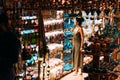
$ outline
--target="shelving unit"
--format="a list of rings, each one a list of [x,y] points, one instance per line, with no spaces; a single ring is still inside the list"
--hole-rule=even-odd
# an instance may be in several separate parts
[[[35,79],[33,78],[37,79],[38,75],[37,76],[38,72],[38,69],[34,69],[34,67],[37,67],[37,62],[39,54],[38,53],[39,49],[38,51],[39,44],[38,46],[39,42],[39,26],[40,28],[38,21],[39,21],[38,18],[38,14],[40,14],[36,12],[31,10],[26,10],[20,17],[22,21],[21,22],[21,27],[22,27],[20,31],[22,39],[21,44],[22,42],[23,51],[24,49],[27,50],[28,54],[26,53],[22,52],[22,56],[23,55],[22,58],[23,58],[24,55],[26,55],[25,57],[27,57],[27,54],[28,56],[32,56],[30,57],[25,59],[25,60],[23,59],[25,62],[25,64],[24,62],[26,68],[25,73],[25,79],[29,78],[31,77],[27,75],[35,76],[30,78],[33,79],[31,78]],[[29,74],[32,72],[34,72],[34,74]],[[28,70],[31,68],[32,68],[32,70]]]
[[[110,54],[116,52],[116,49],[119,48],[114,46],[113,48],[111,47],[110,46],[110,42],[108,39],[107,43],[105,40],[108,38],[104,38],[102,42],[100,38],[96,40],[96,43],[94,40],[94,43],[90,45],[91,51],[92,52],[85,53],[87,52],[83,53],[87,55],[92,55],[93,57],[92,63],[91,61],[90,63],[85,65],[83,69],[83,73],[84,72],[89,74],[89,79],[92,80],[100,80],[104,78],[104,79],[109,80],[109,78],[111,75],[111,73],[114,69],[115,68],[119,65],[119,62],[111,61],[110,58]],[[103,57],[103,58],[101,61],[100,58],[102,55]],[[104,45],[107,44],[106,46]],[[96,47],[97,45],[97,49]]]
[[[21,35],[21,38],[22,48],[26,48],[28,53],[31,55],[36,55],[36,57],[30,56],[30,58],[29,59],[21,60],[25,62],[25,66],[24,70],[25,69],[23,73],[21,74],[18,73],[18,78],[27,79],[36,79],[40,80],[41,68],[41,63],[42,65],[41,58],[41,56],[44,64],[45,55],[44,57],[44,55],[47,51],[46,45],[46,41],[45,39],[43,25],[44,27],[43,22],[43,20],[41,12],[41,9],[39,9],[39,2],[36,1],[34,2],[26,0],[22,1],[24,0],[8,0],[4,1],[4,10],[7,12],[9,20],[9,26],[13,29],[15,29],[19,31]],[[43,72],[45,68],[44,67],[43,65]],[[24,65],[22,64],[24,63],[20,64],[20,65]],[[32,53],[34,52],[35,54]],[[30,74],[33,73],[35,74]],[[34,59],[36,60],[33,60]],[[43,75],[44,77],[44,74]]]
[[[50,72],[49,79],[55,79],[61,76],[59,75],[62,75],[63,69],[63,65],[64,63],[62,57],[63,59],[63,11],[61,10],[42,10],[43,16],[44,26],[45,34],[46,44],[49,50],[49,53],[46,54],[46,59],[45,57],[46,65],[47,66],[51,67],[50,68]]]
[[[42,14],[43,13],[47,13],[45,14],[43,14],[44,19],[44,23],[45,35],[48,48],[50,50],[49,57],[53,55],[54,55],[55,58],[59,52],[57,52],[61,50],[62,52],[63,46],[63,42],[62,44],[63,40],[62,37],[63,39],[63,11],[55,10],[43,10]],[[55,51],[56,49],[56,53]]]

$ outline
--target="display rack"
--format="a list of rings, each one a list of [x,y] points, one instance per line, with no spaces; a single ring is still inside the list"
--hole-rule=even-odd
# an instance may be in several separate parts
[[[102,79],[109,80],[110,75],[111,77],[111,73],[114,69],[114,68],[120,63],[116,61],[112,61],[110,55],[111,57],[112,52],[113,54],[118,52],[116,52],[116,49],[118,49],[118,45],[117,47],[115,46],[119,44],[115,43],[113,44],[115,45],[110,44],[112,43],[110,36],[108,38],[108,34],[104,34],[104,30],[106,29],[105,20],[105,18],[107,14],[103,12],[104,11],[105,11],[105,7],[103,3],[102,9],[103,11],[100,11],[104,13],[102,15],[104,16],[102,17],[99,16],[99,18],[102,18],[102,25],[99,26],[99,27],[104,29],[101,30],[102,29],[98,29],[98,31],[95,32],[93,36],[90,36],[92,37],[87,40],[91,42],[90,43],[89,47],[86,47],[85,48],[85,50],[84,54],[88,55],[92,55],[93,57],[92,63],[91,61],[90,63],[85,65],[83,69],[83,73],[85,71],[89,76],[85,79],[88,80],[86,79],[91,80],[100,80]],[[105,57],[102,60],[100,59],[102,55],[102,57]],[[101,33],[97,32],[100,30],[103,33]],[[85,45],[86,46],[89,44],[85,44]],[[95,24],[94,22],[94,26],[95,28]],[[112,26],[114,25],[109,25]]]
[[[24,63],[26,66],[25,74],[25,78],[29,77],[26,75],[31,75],[27,72],[31,72],[33,71],[28,69],[31,67],[32,68],[34,67],[32,66],[37,67],[37,65],[36,61],[38,60],[38,55],[39,57],[38,52],[39,44],[38,46],[39,42],[39,27],[40,27],[38,22],[39,20],[38,21],[38,16],[39,12],[38,14],[36,10],[36,12],[31,10],[27,10],[21,13],[24,13],[20,16],[21,20],[21,26],[20,30],[21,28],[20,32],[22,36],[20,37],[22,37],[22,41],[21,42],[23,47],[22,56],[23,54],[22,58],[26,58],[22,60],[25,60],[25,63]],[[34,75],[38,74],[37,70],[34,74],[30,74],[36,78],[39,76],[34,76]],[[27,56],[27,54],[28,55],[28,59]],[[26,53],[28,52],[28,54]],[[27,52],[26,51],[27,49]]]
[[[84,54],[88,55],[92,55],[93,57],[93,61],[88,64],[84,66],[83,71],[83,72],[87,72],[89,75],[89,79],[92,80],[97,80],[95,79],[99,80],[104,79],[102,78],[109,80],[109,78],[111,74],[111,73],[114,69],[115,68],[119,65],[119,62],[115,61],[112,61],[110,58],[111,53],[117,53],[118,49],[118,45],[116,43],[116,46],[114,45],[115,46],[111,45],[111,43],[110,38],[105,38],[103,39],[99,37],[98,39],[98,35],[94,37],[92,37],[92,40],[97,40],[95,41],[91,41],[93,42],[89,47],[88,49],[88,46],[85,50]],[[101,55],[103,58],[104,59],[100,59]]]
[[[24,61],[27,62],[25,63],[26,67],[25,65],[25,75],[22,75],[22,77],[26,79],[27,78],[31,79],[33,77],[35,78],[35,76],[29,77],[31,76],[29,75],[34,75],[32,74],[27,75],[26,70],[31,72],[29,73],[32,73],[33,72],[34,74],[33,69],[35,69],[35,72],[37,68],[37,73],[35,74],[37,79],[40,80],[40,74],[41,70],[39,69],[41,69],[40,65],[41,65],[41,58],[43,58],[43,62],[42,64],[44,64],[45,60],[45,54],[47,51],[45,36],[44,35],[43,20],[42,16],[41,11],[39,8],[39,2],[30,1],[24,0],[26,1],[19,0],[9,1],[11,0],[8,0],[4,1],[4,10],[7,12],[9,20],[9,25],[12,29],[16,29],[20,32],[22,36],[21,35],[22,39],[22,47],[29,48],[27,49],[32,50],[34,49],[37,54],[36,54],[37,56],[35,61],[32,61],[33,62],[37,63],[36,68],[28,67],[28,63],[27,66],[26,63],[29,62],[32,62],[31,61],[31,58],[29,58],[29,61],[28,60],[28,59]],[[45,66],[43,66],[43,73],[45,69]],[[28,53],[32,52],[30,51],[28,51]],[[32,54],[30,54],[30,55],[34,55]],[[43,75],[44,77],[44,72]],[[22,63],[21,65],[23,65]],[[44,78],[42,79],[44,80]],[[33,57],[32,58],[33,60]]]
[[[49,79],[55,79],[61,76],[59,75],[62,75],[63,69],[63,63],[64,65],[63,59],[63,55],[62,57],[63,53],[63,11],[61,10],[42,10],[43,16],[44,25],[45,35],[46,43],[48,44],[46,44],[49,50],[49,53],[46,54],[46,59],[45,57],[46,65],[47,66],[51,67],[50,68],[50,72]],[[45,72],[46,74],[47,76],[47,72]]]
[[[60,52],[58,51],[62,51],[63,47],[63,42],[62,44],[63,40],[63,11],[57,10],[41,10],[43,11],[41,12],[46,14],[43,14],[44,24],[45,35],[48,48],[50,50],[50,54],[49,57],[54,57],[52,56],[56,57],[58,55],[56,54]]]
[[[73,70],[72,59],[72,55],[73,57],[72,52],[73,47],[72,43],[73,33],[71,29],[75,27],[74,22],[74,20],[73,20],[75,16],[68,16],[72,14],[69,14],[69,11],[72,12],[73,10],[66,10],[64,13],[64,20],[63,29],[64,33],[63,42],[63,51],[64,55],[63,53],[64,59],[63,60],[65,63],[63,68],[64,72],[69,72]]]

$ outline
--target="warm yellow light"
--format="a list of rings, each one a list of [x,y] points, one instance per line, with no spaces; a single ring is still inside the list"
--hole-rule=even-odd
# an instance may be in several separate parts
[[[43,66],[44,66],[45,68],[46,64],[44,61],[42,65]]]
[[[55,2],[55,0],[52,1]]]
[[[19,80],[23,80],[23,78],[19,78]]]
[[[39,61],[43,61],[43,58],[38,58]]]
[[[47,67],[47,71],[50,71],[50,67]]]
[[[65,2],[65,0],[62,0],[62,4],[66,3]]]

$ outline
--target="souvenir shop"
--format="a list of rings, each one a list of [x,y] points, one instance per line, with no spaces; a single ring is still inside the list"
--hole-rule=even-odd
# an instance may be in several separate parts
[[[88,76],[84,78],[86,79],[84,80],[120,80],[120,25],[120,0],[65,0],[7,0],[5,1],[3,0],[4,9],[6,10],[9,18],[9,26],[16,30],[17,33],[18,31],[20,42],[21,40],[21,46],[22,48],[20,57],[19,61],[16,65],[16,80],[58,80],[74,71],[74,68],[72,64],[73,58],[72,52],[73,48],[72,42],[73,36],[74,36],[72,31],[75,27],[75,18],[83,17],[84,21],[81,25],[84,33],[84,44],[82,52],[83,58],[83,65],[82,72],[87,73],[88,73]]]

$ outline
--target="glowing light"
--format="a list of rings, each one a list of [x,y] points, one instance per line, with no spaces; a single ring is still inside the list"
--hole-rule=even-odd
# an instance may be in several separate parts
[[[47,70],[48,71],[52,70],[51,69],[48,65]]]
[[[48,20],[44,21],[44,25],[46,25],[58,23],[62,23],[63,21],[63,19],[54,20],[56,19],[52,20]]]
[[[34,32],[38,32],[38,29],[34,29]]]
[[[36,16],[22,16],[22,20],[29,20],[36,19],[38,17]]]
[[[62,4],[66,3],[65,2],[65,0],[62,0]]]
[[[34,44],[29,46],[32,48],[35,48],[36,46],[36,44]]]
[[[28,34],[38,32],[38,29],[31,29],[29,30],[25,30],[21,31],[21,34]]]
[[[44,61],[42,65],[44,68],[46,65],[46,63]]]
[[[23,80],[23,78],[19,78],[19,80]]]
[[[38,58],[39,61],[43,61],[43,58]]]
[[[28,46],[26,47],[29,49],[32,47]]]

